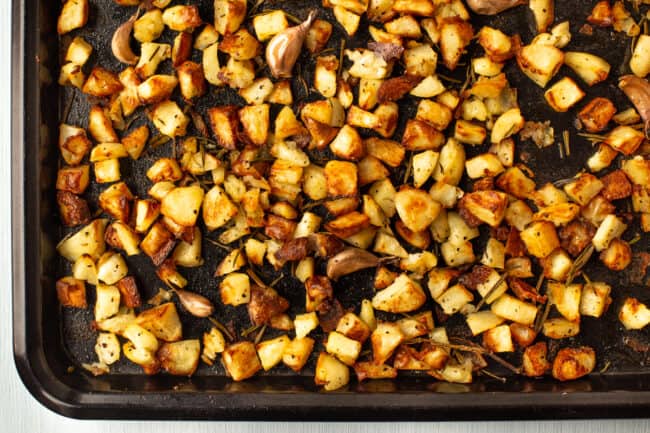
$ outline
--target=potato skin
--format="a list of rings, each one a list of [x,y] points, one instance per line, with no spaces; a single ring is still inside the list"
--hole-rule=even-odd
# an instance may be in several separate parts
[[[89,208],[87,202],[83,199],[67,191],[57,191],[57,201],[59,208],[62,221],[65,226],[72,227],[90,222],[91,217]]]

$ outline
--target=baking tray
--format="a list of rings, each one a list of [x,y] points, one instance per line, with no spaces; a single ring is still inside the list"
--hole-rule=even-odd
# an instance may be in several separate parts
[[[53,188],[57,164],[56,138],[59,114],[67,95],[57,87],[59,40],[55,30],[59,3],[46,0],[22,0],[13,2],[12,77],[12,173],[13,319],[14,353],[19,374],[29,391],[45,406],[65,416],[80,418],[130,419],[305,420],[355,421],[402,420],[542,419],[646,416],[650,407],[650,369],[643,368],[645,356],[633,356],[620,347],[621,327],[615,316],[615,302],[604,321],[583,322],[590,331],[566,344],[593,344],[599,356],[598,372],[607,359],[611,366],[605,374],[596,373],[572,383],[509,377],[506,384],[480,376],[472,385],[441,383],[424,376],[410,375],[391,381],[352,382],[348,387],[334,392],[322,392],[314,385],[311,373],[296,375],[282,369],[235,384],[219,370],[201,370],[191,379],[160,375],[149,378],[127,365],[118,366],[114,374],[94,378],[77,366],[92,353],[88,345],[76,347],[70,336],[90,336],[83,314],[60,310],[54,288],[55,279],[65,270],[53,248],[60,236]],[[557,21],[570,18],[576,46],[609,59],[615,77],[629,54],[622,36],[598,29],[592,38],[577,33],[583,21],[574,17],[586,17],[592,1],[557,1]],[[572,157],[560,161],[556,148],[539,151],[527,142],[518,145],[519,152],[528,154],[528,163],[538,175],[538,183],[573,175],[591,152],[591,145],[572,136]],[[541,120],[552,118],[557,132],[568,128],[572,116],[557,117],[542,101],[542,92],[511,67],[507,72],[512,86],[519,89],[524,116]],[[522,7],[492,19],[492,24],[511,33],[520,32],[524,41],[532,39],[532,19]],[[127,14],[116,13],[112,2],[104,0],[105,7],[92,7],[89,25],[104,28],[103,43],[108,44],[106,37]],[[602,279],[644,300],[643,286],[630,284],[625,276],[593,271],[592,278]],[[281,2],[269,0],[263,6],[268,9],[283,7],[303,17],[305,8],[321,2]],[[612,79],[588,93],[608,95],[620,107],[625,101]],[[343,287],[361,287],[369,275],[360,274],[340,281]],[[137,278],[146,280],[150,272],[143,261]],[[340,31],[338,27],[329,44],[338,47]],[[647,236],[634,247],[648,249]],[[102,59],[102,66],[115,67],[111,59]],[[645,341],[648,333],[636,332],[634,337]],[[190,334],[201,325],[189,323]],[[354,302],[341,294],[341,302]],[[279,287],[284,294],[292,287]],[[561,74],[573,75],[563,67]],[[314,69],[305,63],[305,71]]]

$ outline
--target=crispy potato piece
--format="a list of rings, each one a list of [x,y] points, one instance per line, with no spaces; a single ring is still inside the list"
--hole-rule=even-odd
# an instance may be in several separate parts
[[[560,350],[553,361],[552,372],[553,377],[561,381],[575,380],[592,372],[596,364],[596,357],[595,352],[591,347],[585,346],[577,348],[564,348]]]
[[[539,342],[534,345],[527,347],[524,352],[522,360],[522,366],[525,375],[531,377],[538,377],[543,375],[551,368],[551,364],[547,359],[547,347],[546,342]]]
[[[255,345],[251,342],[243,341],[231,345],[226,348],[222,354],[224,366],[234,381],[241,381],[251,377],[263,368],[258,357]]]
[[[106,97],[111,96],[121,91],[124,87],[116,74],[96,65],[92,70],[83,86],[82,91],[89,95],[99,97]],[[77,1],[86,1],[84,0],[74,0]]]
[[[57,23],[57,32],[60,36],[71,31],[85,26],[87,22],[89,13],[89,7],[88,0],[66,0],[59,15]]]
[[[87,308],[86,291],[85,282],[72,277],[63,277],[56,282],[57,297],[61,305],[66,307],[81,308]]]
[[[357,179],[358,174],[357,167],[354,163],[343,161],[336,161],[332,160],[325,165],[324,172],[326,183],[327,193],[329,197],[354,197],[358,194]]]
[[[585,94],[570,77],[565,77],[554,84],[545,93],[545,98],[550,106],[557,112],[566,112],[583,98]]]
[[[616,112],[616,109],[614,105],[608,98],[598,97],[591,100],[578,114],[578,118],[582,126],[589,132],[595,133],[604,130]]]

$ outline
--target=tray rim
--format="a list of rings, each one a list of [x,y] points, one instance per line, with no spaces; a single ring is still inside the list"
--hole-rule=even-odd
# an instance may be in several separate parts
[[[34,182],[26,182],[26,175],[34,172],[37,158],[30,159],[26,142],[38,143],[39,115],[27,116],[31,112],[38,112],[37,101],[41,94],[37,81],[39,67],[36,58],[39,26],[37,14],[25,12],[39,10],[38,0],[12,0],[11,141],[12,293],[13,355],[19,377],[30,394],[45,407],[63,416],[80,419],[154,419],[304,421],[391,421],[551,419],[645,417],[650,406],[650,391],[534,392],[479,392],[456,394],[425,392],[363,393],[342,392],[324,393],[284,393],[244,392],[240,393],[171,391],[167,392],[91,392],[73,388],[57,377],[48,364],[43,348],[42,307],[39,303],[31,303],[40,284],[38,273],[26,271],[39,263],[38,248],[29,248],[27,242],[38,236],[38,189]],[[37,205],[25,206],[29,200]]]

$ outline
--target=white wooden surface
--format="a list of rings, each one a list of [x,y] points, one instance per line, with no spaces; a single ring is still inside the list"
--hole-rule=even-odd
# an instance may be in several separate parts
[[[194,423],[162,422],[115,422],[70,420],[53,413],[39,405],[27,392],[18,378],[13,361],[11,342],[11,286],[10,275],[11,263],[10,226],[10,176],[9,172],[10,114],[9,104],[10,100],[10,43],[11,17],[9,0],[0,0],[0,91],[0,295],[0,393],[0,430],[7,433],[46,433],[105,432],[117,433],[126,432],[154,432],[159,433],[181,431],[188,433],[220,431],[226,433],[265,432],[289,433],[296,432],[330,432],[334,431],[380,433],[384,432],[405,433],[425,432],[429,433],[448,432],[504,433],[511,432],[521,433],[570,431],[577,433],[590,433],[613,432],[637,433],[650,431],[650,422],[645,420],[553,422],[432,423],[369,424],[281,423],[216,423],[198,422]]]

